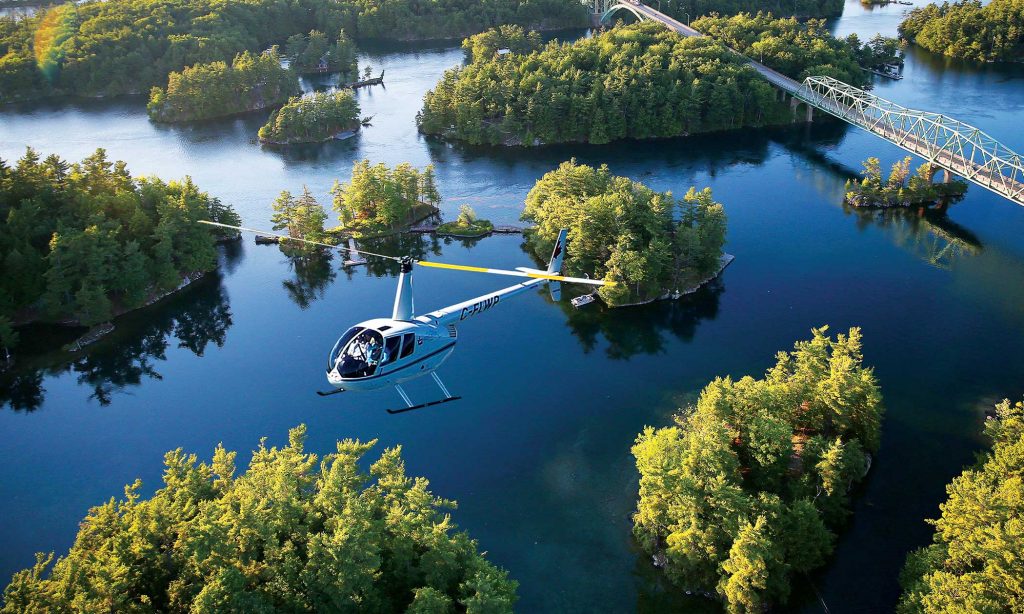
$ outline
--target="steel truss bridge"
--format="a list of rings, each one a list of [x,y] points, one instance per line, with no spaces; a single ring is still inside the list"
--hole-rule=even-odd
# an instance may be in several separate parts
[[[808,118],[813,107],[870,132],[924,159],[935,167],[954,173],[1024,207],[1024,157],[977,128],[940,114],[910,109],[829,77],[811,76],[801,83],[734,51],[774,86],[791,96],[794,107],[799,101],[808,105]],[[616,14],[627,11],[638,19],[655,21],[684,36],[693,37],[703,36],[700,32],[644,4],[618,0],[593,0],[594,13],[601,15],[600,23],[609,23]]]

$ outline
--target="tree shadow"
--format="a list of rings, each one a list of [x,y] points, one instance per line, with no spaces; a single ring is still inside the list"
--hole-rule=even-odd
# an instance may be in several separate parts
[[[232,322],[227,294],[222,287],[220,274],[215,272],[191,284],[188,290],[170,297],[153,306],[125,314],[115,320],[115,330],[80,352],[71,353],[52,345],[22,348],[15,365],[10,371],[0,374],[0,406],[8,406],[17,411],[32,411],[39,408],[45,400],[44,377],[72,373],[77,374],[77,382],[92,389],[90,396],[102,406],[109,405],[116,393],[141,384],[144,379],[162,379],[157,367],[172,343],[201,357],[212,343],[218,347],[222,346]],[[51,334],[50,344],[56,336]]]

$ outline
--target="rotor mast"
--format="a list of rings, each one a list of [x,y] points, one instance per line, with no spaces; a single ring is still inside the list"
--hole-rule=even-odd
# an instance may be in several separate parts
[[[392,319],[400,321],[409,321],[413,319],[414,315],[414,308],[413,287],[412,283],[413,261],[409,256],[401,258],[401,267],[393,309]]]

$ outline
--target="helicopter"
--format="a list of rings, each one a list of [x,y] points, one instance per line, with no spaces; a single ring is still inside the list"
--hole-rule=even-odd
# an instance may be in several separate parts
[[[277,238],[282,241],[295,241],[347,252],[355,259],[360,256],[388,259],[401,264],[391,317],[374,318],[354,325],[341,335],[329,353],[326,368],[326,379],[334,390],[317,392],[321,397],[346,392],[361,392],[394,387],[404,403],[405,408],[385,410],[392,415],[458,400],[462,397],[452,395],[436,371],[454,351],[458,339],[457,324],[487,312],[511,298],[547,283],[553,300],[558,300],[562,282],[599,286],[614,285],[614,281],[562,276],[561,271],[568,229],[560,230],[546,270],[518,267],[514,270],[497,269],[453,264],[358,251],[352,246],[335,245],[249,228],[203,220],[199,223]],[[413,295],[413,269],[418,266],[528,278],[529,280],[430,312],[416,316]],[[440,390],[443,398],[415,405],[401,384],[429,374]]]

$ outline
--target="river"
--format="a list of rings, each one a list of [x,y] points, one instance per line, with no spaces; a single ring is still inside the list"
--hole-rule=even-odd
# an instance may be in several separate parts
[[[792,608],[852,612],[891,610],[898,596],[897,575],[907,552],[928,542],[945,486],[980,450],[984,411],[1000,399],[1024,394],[1024,209],[976,186],[941,219],[848,212],[841,205],[844,183],[871,154],[888,165],[905,155],[898,148],[858,129],[831,122],[645,142],[501,149],[444,144],[418,135],[413,121],[423,95],[463,54],[453,42],[364,50],[359,61],[385,71],[386,87],[359,90],[358,99],[373,125],[352,139],[283,152],[255,143],[262,116],[171,127],[150,124],[139,98],[0,107],[0,157],[11,162],[28,146],[76,161],[101,146],[137,174],[193,178],[201,188],[234,205],[247,223],[266,227],[276,193],[308,186],[325,204],[333,181],[346,178],[354,160],[434,164],[449,218],[466,202],[495,223],[516,223],[527,191],[540,175],[571,157],[682,195],[690,186],[711,186],[730,216],[728,250],[737,259],[715,284],[684,300],[610,312],[593,305],[579,311],[551,303],[543,293],[524,295],[462,325],[458,349],[440,372],[460,402],[395,417],[382,411],[401,402],[393,391],[323,399],[312,393],[325,387],[322,367],[336,336],[352,323],[389,312],[396,281],[385,269],[341,271],[337,258],[331,268],[298,275],[275,247],[246,243],[223,250],[221,271],[170,300],[120,320],[116,332],[71,365],[24,368],[0,383],[0,578],[31,564],[34,551],[67,550],[84,513],[140,477],[148,494],[159,485],[164,451],[181,447],[208,459],[218,441],[245,454],[264,436],[276,446],[298,422],[309,425],[308,449],[328,453],[338,438],[380,439],[380,447],[402,444],[409,474],[428,476],[435,494],[460,501],[454,517],[520,584],[520,611],[661,611],[710,607],[707,602],[670,596],[632,543],[630,530],[638,483],[629,447],[643,425],[663,425],[715,375],[758,375],[813,326],[863,327],[866,363],[875,365],[887,406],[881,451],[829,566],[795,588]],[[906,106],[944,113],[976,125],[1019,151],[1024,150],[1024,67],[952,63],[911,50],[902,81],[878,80],[874,92]],[[431,254],[439,260],[499,267],[528,265],[517,236],[463,242],[413,238],[385,248]],[[416,307],[430,310],[501,287],[503,279],[425,269],[416,271]],[[904,5],[867,9],[852,1],[832,27],[840,34],[894,34]],[[425,381],[412,383],[409,393],[424,401],[436,394]],[[25,335],[29,347],[51,343],[48,332],[33,329]]]

